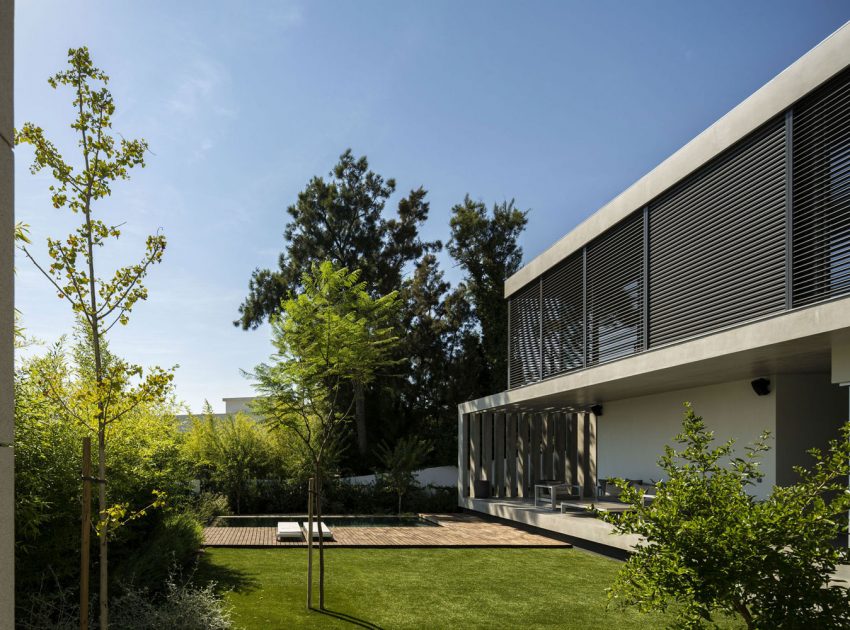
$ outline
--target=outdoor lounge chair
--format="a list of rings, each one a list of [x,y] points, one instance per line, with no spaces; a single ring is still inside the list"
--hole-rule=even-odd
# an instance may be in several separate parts
[[[542,501],[546,507],[551,506],[552,511],[556,509],[557,500],[570,499],[581,499],[581,489],[579,485],[575,484],[570,484],[560,481],[552,481],[542,480],[535,485],[534,503],[537,508]]]
[[[333,540],[333,533],[323,522],[321,525],[321,535],[324,540]],[[318,539],[320,535],[318,527],[318,523],[314,522],[313,525],[313,538],[314,540]],[[303,522],[301,526],[302,532],[306,540],[308,537],[308,522]]]
[[[292,540],[302,540],[302,534],[298,522],[277,522],[277,530],[276,537],[277,541]]]

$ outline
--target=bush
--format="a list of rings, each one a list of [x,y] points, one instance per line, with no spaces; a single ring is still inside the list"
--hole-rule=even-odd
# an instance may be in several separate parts
[[[132,584],[137,588],[156,592],[162,590],[175,568],[181,572],[193,566],[203,541],[203,531],[194,514],[187,513],[167,514],[152,531],[139,540],[133,551],[119,566],[113,574],[116,580]]]
[[[225,495],[211,492],[202,492],[189,507],[189,510],[200,524],[209,526],[216,517],[230,514],[228,499]]]
[[[110,626],[124,630],[159,630],[169,628],[185,630],[227,630],[232,628],[231,614],[230,610],[215,593],[215,584],[211,583],[201,587],[195,586],[189,582],[178,583],[171,571],[166,581],[166,591],[160,595],[152,595],[145,588],[129,588],[121,595],[113,600],[110,607]]]
[[[795,467],[799,480],[793,485],[775,486],[765,500],[757,502],[750,491],[764,476],[759,467],[759,458],[766,449],[767,433],[747,448],[743,456],[736,455],[732,439],[718,444],[702,418],[688,404],[682,432],[675,438],[680,447],[666,446],[659,463],[664,479],[651,503],[644,503],[642,491],[623,480],[616,480],[621,499],[633,508],[618,514],[601,514],[619,533],[636,534],[644,539],[630,556],[608,595],[642,611],[664,610],[674,601],[678,610],[677,627],[703,628],[719,617],[740,616],[749,628],[818,628],[822,630],[850,627],[850,594],[844,586],[830,582],[837,565],[850,561],[849,549],[834,545],[839,536],[845,536],[850,498],[846,483],[850,469],[850,425],[845,425],[826,453],[812,448],[812,468]]]

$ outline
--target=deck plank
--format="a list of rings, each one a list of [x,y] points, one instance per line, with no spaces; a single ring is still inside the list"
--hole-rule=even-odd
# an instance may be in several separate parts
[[[466,514],[424,515],[440,524],[434,527],[332,527],[334,541],[324,541],[327,547],[558,547],[571,547],[570,543],[551,537],[509,525]],[[276,541],[276,527],[206,527],[204,531],[204,547],[306,547],[306,541]]]

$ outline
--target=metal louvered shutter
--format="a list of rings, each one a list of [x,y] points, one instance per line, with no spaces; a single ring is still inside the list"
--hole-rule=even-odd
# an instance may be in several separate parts
[[[542,277],[542,317],[543,379],[583,367],[584,343],[583,282],[583,262],[581,250],[562,262],[554,269]]]
[[[793,110],[793,264],[793,306],[800,306],[850,293],[850,71],[846,71],[795,106]]]
[[[540,374],[540,283],[536,281],[510,298],[509,307],[509,388],[515,388],[539,380]]]
[[[649,205],[649,345],[653,346],[679,340],[783,309],[785,305],[785,287],[786,139],[783,119],[777,119],[716,158],[678,186]]]
[[[631,216],[590,243],[586,250],[586,269],[587,283],[586,290],[587,362],[588,366],[624,357],[643,350],[643,283],[643,212]]]

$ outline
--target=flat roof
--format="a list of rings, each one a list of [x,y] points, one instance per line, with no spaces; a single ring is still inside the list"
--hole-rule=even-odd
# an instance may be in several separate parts
[[[593,214],[549,248],[529,262],[505,281],[504,296],[508,297],[635,211],[642,207],[769,120],[787,109],[807,94],[850,65],[850,20],[753,94],[623,192]]]

